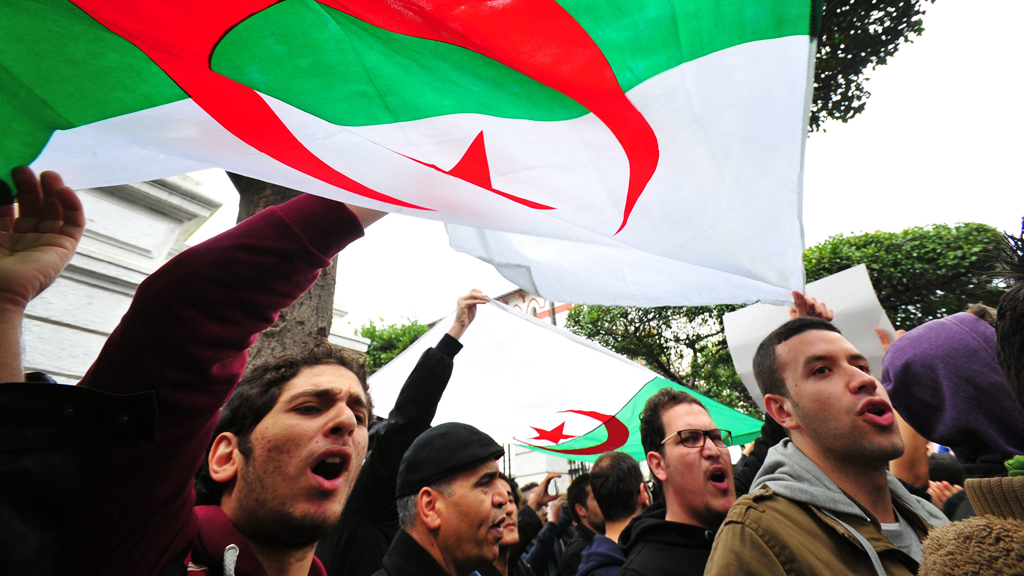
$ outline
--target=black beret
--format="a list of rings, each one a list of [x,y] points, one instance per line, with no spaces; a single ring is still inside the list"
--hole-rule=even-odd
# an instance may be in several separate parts
[[[396,498],[401,498],[418,493],[420,489],[455,472],[474,467],[485,462],[496,460],[504,454],[504,449],[490,437],[471,425],[453,422],[439,425],[427,430],[413,442],[402,458],[397,477]]]

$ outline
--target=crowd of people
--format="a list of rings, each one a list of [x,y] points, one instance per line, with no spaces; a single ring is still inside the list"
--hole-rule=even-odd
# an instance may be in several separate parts
[[[731,433],[718,428],[703,403],[684,391],[666,387],[649,398],[638,422],[649,478],[635,459],[619,451],[603,454],[560,495],[549,493],[554,475],[521,488],[498,468],[504,449],[484,432],[463,423],[430,425],[483,294],[473,291],[459,299],[452,328],[418,360],[387,419],[376,416],[361,359],[321,341],[307,352],[246,369],[246,349],[314,280],[331,259],[384,213],[304,195],[251,217],[219,236],[183,252],[145,280],[94,364],[77,386],[64,386],[21,371],[21,325],[27,304],[56,279],[74,252],[86,222],[77,196],[53,172],[13,171],[18,204],[0,206],[0,381],[0,480],[0,565],[17,574],[352,576],[524,576],[706,574],[1024,574],[1024,282],[1012,282],[997,311],[980,307],[925,324],[889,342],[883,366],[875,367],[835,328],[827,305],[797,292],[791,319],[762,340],[753,370],[766,403],[762,434],[734,466],[730,452]],[[952,454],[927,454],[932,442],[952,448]],[[1019,278],[1024,270],[1015,260],[1008,267]]]

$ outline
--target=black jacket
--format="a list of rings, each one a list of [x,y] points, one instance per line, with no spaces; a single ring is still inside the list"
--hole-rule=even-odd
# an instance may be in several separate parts
[[[510,560],[510,565],[508,571],[508,576],[534,576],[534,572],[521,556],[518,561],[513,564]],[[480,576],[503,576],[499,570],[492,564],[480,569],[477,573]]]
[[[0,383],[0,565],[4,574],[31,574],[39,576],[67,574],[66,568],[59,565],[63,555],[56,553],[76,538],[72,528],[78,520],[102,474],[110,449],[119,445],[152,442],[157,432],[156,394],[150,391],[126,395],[112,394],[85,387],[61,385],[39,373],[29,373],[25,382]]]
[[[395,495],[398,468],[404,454],[413,441],[429,427],[452,372],[454,357],[463,347],[455,338],[445,334],[436,347],[425,351],[403,386],[383,430],[377,437],[357,479],[338,524],[317,544],[316,555],[323,564],[328,576],[369,576],[381,568],[383,559],[399,529]]]
[[[382,561],[383,567],[372,575],[374,576],[450,576],[437,562],[415,539],[403,530],[399,530]]]
[[[575,576],[578,572],[581,561],[583,551],[590,545],[594,537],[595,533],[581,523],[577,524],[575,535],[563,551],[560,563],[559,563],[556,576]]]
[[[660,575],[699,576],[703,575],[712,547],[715,531],[687,524],[665,521],[665,507],[652,508],[648,510],[651,514],[645,514],[632,523],[620,536],[620,542],[626,556],[626,560],[618,576],[656,576]]]

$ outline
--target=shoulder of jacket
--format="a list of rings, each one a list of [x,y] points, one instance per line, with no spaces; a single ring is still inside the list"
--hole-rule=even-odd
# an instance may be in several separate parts
[[[753,512],[765,513],[766,507],[776,497],[774,492],[768,485],[763,485],[749,493],[744,495],[737,500],[730,509],[725,520],[726,523],[734,522],[738,523],[742,523],[747,515]]]

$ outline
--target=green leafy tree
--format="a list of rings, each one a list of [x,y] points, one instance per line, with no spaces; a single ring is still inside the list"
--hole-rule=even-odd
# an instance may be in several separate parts
[[[725,313],[738,309],[738,305],[648,308],[580,305],[573,308],[569,313],[566,323],[568,329],[624,356],[637,359],[662,376],[745,412],[756,413],[757,409],[732,366],[732,359],[726,344],[722,319]]]
[[[393,359],[429,330],[430,326],[421,324],[414,320],[404,324],[396,324],[384,325],[382,319],[378,327],[372,320],[355,331],[358,335],[371,340],[366,354],[368,374],[372,374]]]
[[[1002,233],[987,225],[969,223],[954,226],[940,225],[912,228],[896,233],[877,232],[847,236],[835,236],[805,251],[804,262],[808,281],[813,281],[862,263],[866,265],[881,304],[897,328],[910,329],[930,320],[961,311],[969,304],[978,302],[996,306],[1003,290],[991,277],[1004,242]],[[570,311],[566,324],[568,329],[625,356],[639,360],[659,374],[742,411],[755,414],[757,409],[735,371],[725,339],[722,318],[724,314],[742,307],[735,305],[641,308],[627,307],[577,306]]]
[[[865,85],[865,74],[876,67],[886,64],[904,42],[909,42],[924,32],[922,18],[925,4],[934,0],[824,0],[818,35],[813,97],[811,108],[809,130],[819,130],[827,118],[847,122],[865,109],[866,101],[870,94]]]
[[[804,263],[807,281],[813,281],[862,263],[866,265],[880,303],[897,329],[909,330],[928,321],[963,311],[968,304],[981,303],[996,307],[1004,289],[993,278],[1005,240],[1002,232],[984,224],[966,223],[954,226],[942,225],[911,228],[897,233],[879,232],[848,236],[834,236],[804,252]]]

